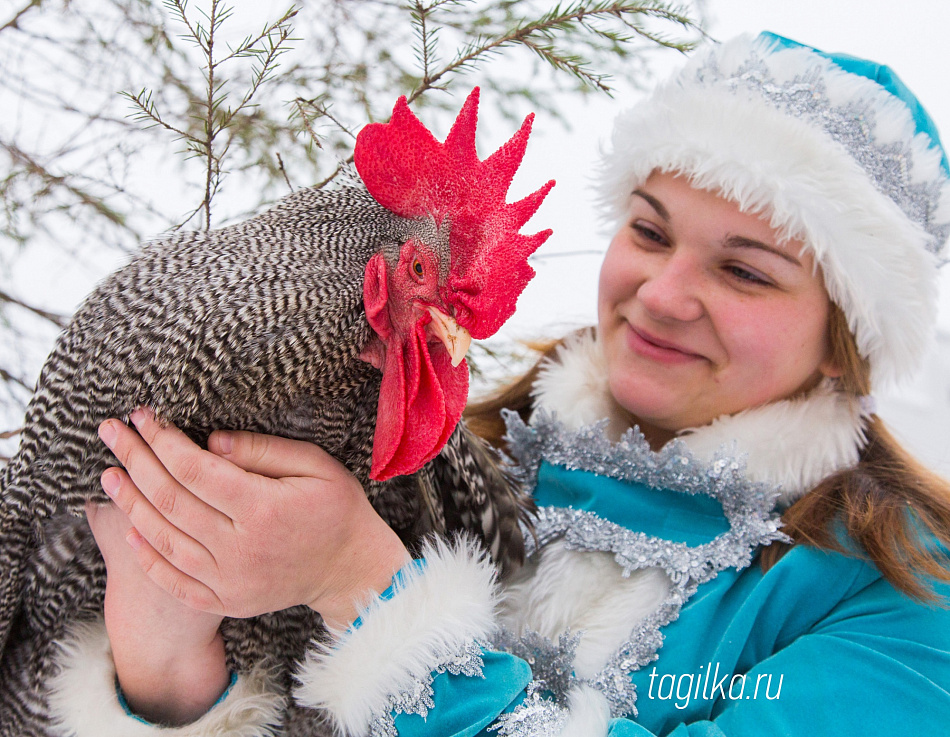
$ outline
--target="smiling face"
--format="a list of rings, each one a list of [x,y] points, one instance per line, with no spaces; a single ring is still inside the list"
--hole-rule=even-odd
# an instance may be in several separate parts
[[[817,384],[822,377],[840,374],[830,357],[828,329],[831,304],[810,253],[797,241],[783,242],[765,219],[740,211],[738,205],[707,191],[694,189],[684,177],[655,173],[631,196],[628,218],[612,240],[601,269],[598,301],[599,333],[607,358],[610,390],[617,404],[632,414],[653,446],[662,444],[680,430],[705,425],[716,418],[794,395]]]

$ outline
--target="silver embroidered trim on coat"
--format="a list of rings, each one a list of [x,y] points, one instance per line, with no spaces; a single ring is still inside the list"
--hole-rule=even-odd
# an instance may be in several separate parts
[[[545,410],[537,410],[527,426],[515,412],[503,411],[507,427],[506,439],[513,455],[520,461],[532,490],[542,461],[564,467],[687,494],[704,494],[718,499],[731,528],[708,543],[693,546],[635,532],[586,511],[568,508],[540,507],[535,524],[536,541],[526,534],[527,551],[530,556],[555,539],[563,539],[569,549],[612,552],[625,576],[638,569],[660,567],[670,576],[671,592],[655,611],[641,620],[597,675],[584,681],[605,695],[613,717],[636,716],[637,692],[629,675],[656,659],[664,638],[660,629],[677,618],[682,607],[700,585],[727,568],[741,569],[749,565],[756,547],[789,538],[779,531],[780,520],[772,510],[779,488],[745,479],[745,463],[720,449],[709,463],[696,458],[682,441],[674,440],[655,453],[637,428],[629,429],[617,443],[605,437],[606,421],[574,431],[567,429]],[[537,633],[525,633],[521,643],[507,647],[544,653],[548,662],[572,662],[577,643],[572,640],[570,653],[560,644],[537,645]],[[548,651],[563,649],[559,660]]]
[[[406,689],[389,696],[386,706],[374,713],[370,726],[370,736],[375,737],[398,737],[394,722],[396,716],[400,714],[416,714],[426,719],[430,709],[434,708],[434,697],[433,682],[437,675],[447,672],[454,675],[464,675],[470,677],[483,677],[484,662],[482,656],[482,647],[474,640],[469,640],[456,652],[443,654],[431,670],[414,678]]]
[[[492,725],[486,729],[490,732],[497,732],[500,737],[555,737],[561,733],[567,718],[567,711],[552,701],[542,696],[543,685],[533,680],[527,687],[527,697],[512,711],[500,715]]]
[[[932,181],[918,182],[913,179],[913,151],[906,140],[885,143],[876,141],[875,134],[877,123],[874,105],[868,101],[855,101],[842,105],[833,104],[828,94],[821,67],[817,65],[807,72],[783,83],[776,81],[762,57],[754,55],[733,74],[726,77],[711,54],[696,73],[697,81],[704,84],[723,83],[733,89],[741,87],[758,95],[776,108],[793,117],[804,119],[820,129],[845,148],[850,156],[861,166],[877,189],[895,203],[910,220],[919,224],[931,237],[927,248],[945,263],[948,258],[940,253],[950,234],[950,223],[936,221],[935,217],[946,178],[942,172]]]
[[[565,704],[569,690],[577,683],[573,673],[573,663],[582,634],[562,633],[557,644],[552,643],[549,639],[534,631],[528,631],[519,637],[503,626],[491,639],[491,647],[509,653],[527,662],[531,668],[533,680],[539,684],[541,690],[550,694],[558,704]]]

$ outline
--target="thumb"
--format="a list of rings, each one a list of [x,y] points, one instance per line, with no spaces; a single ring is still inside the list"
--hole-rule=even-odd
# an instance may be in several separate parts
[[[344,466],[319,447],[309,442],[244,431],[219,431],[212,432],[207,443],[209,451],[227,460],[246,471],[275,479],[306,476],[321,479],[335,478],[341,473],[348,473]]]
[[[126,541],[126,536],[133,526],[127,515],[115,503],[103,504],[87,502],[85,508],[86,516],[95,540],[108,564],[114,558],[128,553],[128,545]]]

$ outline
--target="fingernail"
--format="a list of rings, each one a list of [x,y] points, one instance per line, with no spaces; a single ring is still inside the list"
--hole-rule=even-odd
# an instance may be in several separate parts
[[[111,449],[114,445],[117,437],[117,433],[116,429],[111,421],[106,421],[101,424],[98,429],[98,435],[104,444]]]
[[[143,542],[143,539],[139,532],[133,528],[127,533],[126,538],[127,543],[135,550],[138,550],[141,546]]]
[[[134,410],[130,415],[130,419],[137,427],[145,420],[146,416],[144,409],[140,407]]]
[[[114,497],[120,486],[120,480],[118,474],[114,472],[106,472],[101,478],[101,484],[103,489],[111,498]]]
[[[217,443],[222,453],[226,455],[231,453],[233,448],[233,436],[227,432],[219,432],[217,435]]]

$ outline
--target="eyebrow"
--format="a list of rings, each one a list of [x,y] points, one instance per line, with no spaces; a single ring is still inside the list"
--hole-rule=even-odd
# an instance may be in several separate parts
[[[723,242],[723,246],[727,248],[750,248],[765,251],[775,255],[797,266],[802,267],[801,262],[793,256],[780,248],[752,239],[741,236],[729,236]]]
[[[723,241],[723,246],[727,248],[751,248],[768,252],[778,256],[792,264],[801,267],[801,262],[792,255],[781,249],[759,241],[742,236],[729,236]],[[670,221],[670,215],[668,210],[656,197],[638,188],[631,193],[640,197],[646,201],[666,223]]]
[[[637,189],[631,193],[640,197],[650,204],[653,208],[660,216],[664,221],[669,222],[670,218],[669,212],[662,203],[653,196],[643,190]]]

